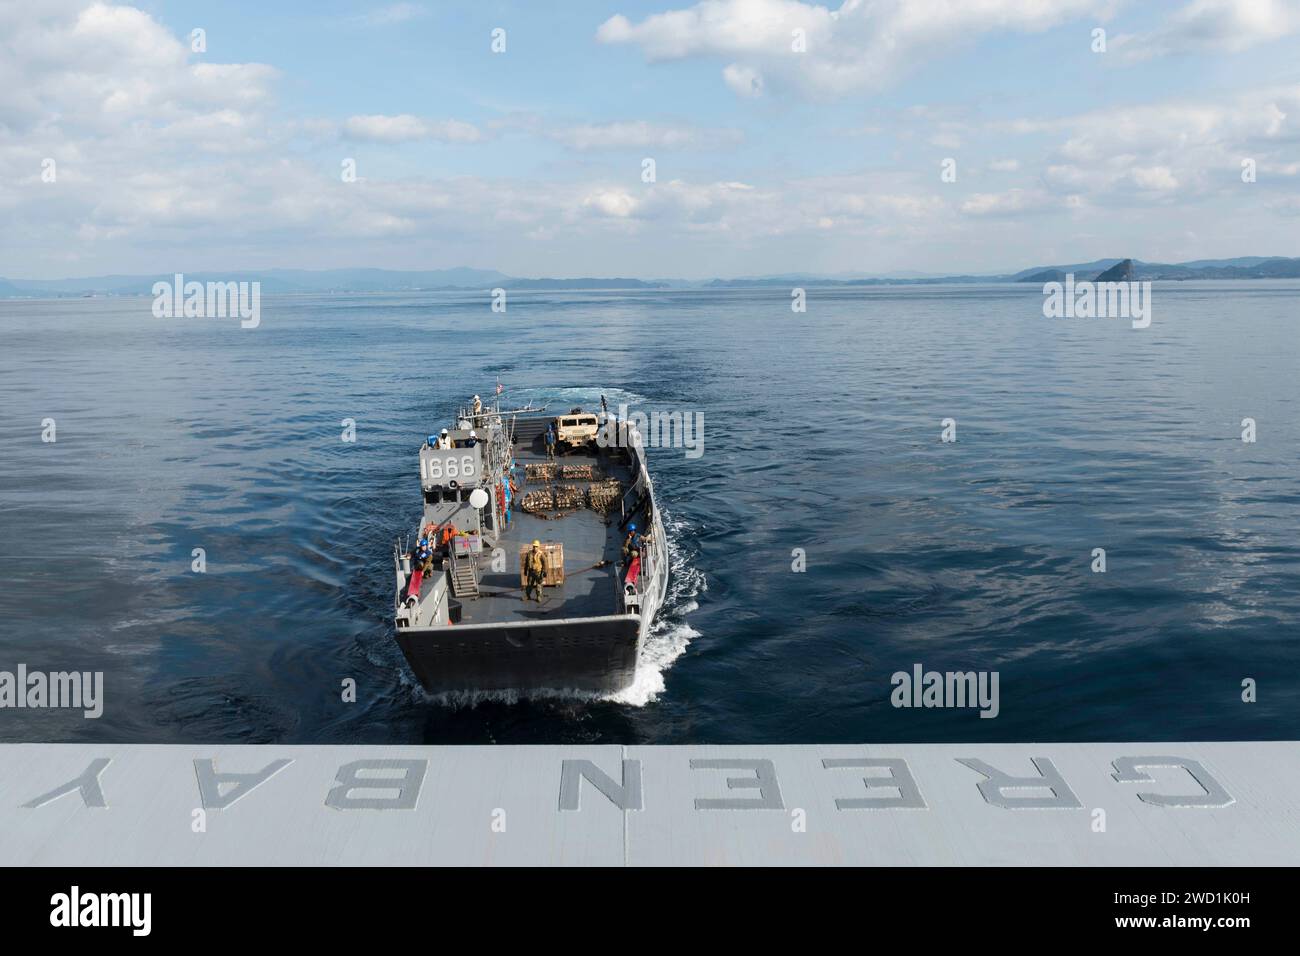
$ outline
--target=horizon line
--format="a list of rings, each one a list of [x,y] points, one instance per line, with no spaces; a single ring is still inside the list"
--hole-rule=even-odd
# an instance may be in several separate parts
[[[970,277],[993,279],[1033,271],[1057,270],[1063,266],[1050,264],[997,272],[974,272],[968,271],[932,272],[906,268],[876,272],[837,271],[832,273],[792,270],[781,272],[724,276],[715,274],[698,277],[660,275],[645,277],[625,274],[602,276],[587,274],[564,276],[551,274],[531,276],[508,273],[500,269],[475,266],[451,266],[416,268],[398,268],[364,265],[311,268],[296,266],[279,266],[256,268],[199,268],[188,274],[237,275],[259,273],[296,272],[320,275],[325,273],[347,271],[371,271],[396,275],[466,271],[495,273],[509,280],[536,281],[577,281],[585,279],[604,281],[627,280],[646,283],[659,282],[688,282],[773,280],[788,277],[801,277],[847,282],[869,279],[900,279],[907,280]],[[1238,255],[1234,256],[1202,257],[1171,262],[1149,261],[1130,256],[1108,256],[1071,264],[1088,265],[1110,261],[1117,263],[1130,260],[1136,265],[1181,267],[1194,262],[1229,262],[1240,259],[1257,259],[1262,261],[1293,260],[1300,256],[1270,255]],[[21,277],[0,274],[0,282],[67,282],[103,278],[139,279],[170,275],[185,275],[187,270],[173,270],[162,272],[106,272],[95,275],[68,275],[52,278]]]

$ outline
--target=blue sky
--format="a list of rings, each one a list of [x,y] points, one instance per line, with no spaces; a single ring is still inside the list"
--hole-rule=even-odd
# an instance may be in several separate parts
[[[855,0],[829,7],[789,0],[564,3],[553,10],[526,3],[96,3],[56,0],[37,6],[3,0],[0,24],[0,276],[27,277],[285,267],[495,268],[517,275],[729,276],[802,271],[833,273],[986,272],[1125,254],[1160,261],[1236,255],[1300,255],[1300,3],[1262,0],[1127,3],[1116,0]],[[493,29],[506,30],[506,52],[490,51]],[[189,49],[194,27],[206,31],[206,51]],[[342,181],[343,160],[356,161],[356,181]],[[1105,29],[1106,52],[1094,52],[1094,29]],[[1242,161],[1254,163],[1255,182],[1242,182]],[[654,159],[655,181],[642,181],[645,159]],[[939,173],[953,159],[955,182]]]

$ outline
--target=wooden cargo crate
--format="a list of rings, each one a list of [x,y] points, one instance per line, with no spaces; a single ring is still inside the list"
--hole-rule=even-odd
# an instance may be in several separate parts
[[[543,542],[541,547],[544,554],[546,569],[543,580],[543,586],[558,586],[563,584],[565,579],[563,543],[559,542]],[[523,561],[527,553],[531,548],[531,542],[520,549],[519,557],[520,567],[520,580],[521,586],[526,585]]]

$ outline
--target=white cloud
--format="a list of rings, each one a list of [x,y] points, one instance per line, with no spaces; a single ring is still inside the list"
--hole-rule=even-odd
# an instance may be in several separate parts
[[[602,215],[617,218],[630,218],[642,203],[625,190],[611,189],[599,189],[586,196],[583,201],[583,206],[597,211]]]
[[[1043,211],[1063,204],[1064,200],[1055,198],[1041,189],[1028,190],[1016,188],[998,193],[978,193],[972,195],[961,204],[961,213],[974,216],[1012,216]]]
[[[729,60],[723,71],[724,83],[739,95],[759,96],[770,82],[817,94],[840,94],[856,90],[882,88],[915,63],[988,33],[1041,31],[1087,14],[1104,15],[1110,0],[983,0],[961,3],[950,0],[845,0],[837,10],[795,0],[703,0],[693,6],[651,15],[636,24],[620,13],[602,22],[595,37],[601,43],[637,45],[651,62],[709,56]],[[804,31],[807,52],[793,50],[794,30]]]
[[[380,26],[407,22],[426,17],[429,13],[428,9],[418,3],[402,2],[378,8],[352,18],[353,21],[364,23],[368,25]]]
[[[327,264],[315,251],[332,245],[347,264],[373,260],[378,250],[409,250],[418,238],[424,253],[459,259],[475,243],[491,258],[514,242],[556,240],[557,251],[601,253],[620,240],[676,250],[689,240],[724,236],[727,249],[752,249],[768,239],[832,230],[836,238],[866,229],[897,233],[942,213],[942,202],[893,182],[887,188],[872,180],[779,180],[762,186],[720,177],[638,184],[579,166],[558,181],[478,176],[375,179],[363,160],[356,183],[340,179],[338,136],[395,143],[431,138],[470,142],[486,136],[477,126],[404,114],[358,115],[342,121],[308,118],[281,121],[271,110],[276,72],[263,64],[224,64],[190,56],[187,45],[142,11],[94,6],[84,10],[42,8],[17,17],[6,7],[0,65],[16,82],[0,83],[0,205],[5,223],[0,250],[13,276],[243,267],[279,261],[290,249],[297,264]],[[523,131],[559,139],[575,148],[725,148],[741,139],[739,131],[636,120],[562,126],[549,133],[540,119]],[[58,160],[58,183],[40,182],[41,162],[48,155]]]
[[[652,230],[657,237],[724,237],[728,244],[749,247],[765,242],[831,232],[840,240],[856,236],[899,237],[926,234],[937,224],[951,220],[951,212],[944,199],[895,177],[856,175],[783,180],[764,186],[735,181],[695,183],[676,179],[635,189],[608,184],[588,191],[581,204],[590,221],[634,235]]]
[[[1300,196],[1288,196],[1274,201],[1271,205],[1272,210],[1280,215],[1290,217],[1300,217]]]
[[[1111,47],[1130,59],[1144,59],[1165,54],[1203,51],[1236,53],[1263,43],[1280,39],[1300,31],[1300,0],[1194,0],[1172,14],[1159,29],[1145,34],[1128,34],[1115,37]]]
[[[374,114],[352,116],[345,121],[342,128],[345,136],[352,140],[387,143],[397,143],[424,140],[463,143],[477,142],[483,139],[483,133],[474,125],[456,120],[427,120],[408,114],[390,115]]]
[[[0,127],[20,134],[115,134],[133,122],[161,130],[169,124],[225,109],[254,110],[266,104],[276,71],[263,64],[217,64],[189,61],[189,49],[146,13],[130,7],[53,2],[27,14],[18,3],[8,8],[0,27]]]
[[[551,139],[577,150],[628,149],[681,149],[688,148],[713,149],[734,146],[744,138],[738,129],[708,129],[689,125],[659,124],[641,120],[571,125],[548,130],[540,121],[532,125],[534,129]]]
[[[1251,156],[1262,163],[1293,155],[1300,140],[1300,86],[1250,91],[1214,100],[1170,101],[1088,113],[1051,122],[1047,128],[1063,130],[1066,134],[1047,173],[1049,181],[1097,192],[1125,193],[1134,189],[1166,196],[1177,193],[1185,196],[1238,184],[1241,159]]]
[[[1177,189],[1179,184],[1176,177],[1168,166],[1161,165],[1146,167],[1135,166],[1132,170],[1131,176],[1134,183],[1141,189],[1152,192],[1169,192]]]
[[[872,151],[871,166],[853,174],[809,174],[809,169],[857,168],[863,158],[820,157],[767,169],[747,155],[714,165],[672,163],[674,179],[642,185],[636,165],[601,150],[724,150],[748,141],[739,131],[666,119],[552,123],[537,116],[476,125],[408,114],[370,114],[344,118],[281,117],[274,106],[277,72],[263,63],[217,63],[215,54],[191,56],[187,44],[140,10],[52,0],[49,4],[0,7],[0,260],[11,276],[281,265],[464,262],[475,248],[481,264],[509,269],[549,262],[555,272],[687,274],[805,268],[807,250],[827,250],[845,269],[882,254],[899,267],[955,268],[954,255],[1004,268],[1059,242],[1124,228],[1123,239],[1166,235],[1210,217],[1224,235],[1287,236],[1294,230],[1300,137],[1300,86],[1116,107],[1070,116],[988,123],[958,104],[869,117],[876,131],[895,140]],[[383,166],[364,155],[354,184],[340,181],[341,138],[387,143],[439,140],[513,149],[508,131],[559,142],[578,152],[507,176],[403,174],[404,150],[383,151]],[[932,137],[959,137],[964,170],[989,171],[982,193],[939,184],[932,164],[914,160]],[[1258,160],[1259,183],[1239,182],[1244,157]],[[39,181],[44,157],[58,159],[58,184]]]
[[[723,71],[723,79],[726,86],[739,96],[750,98],[756,98],[762,96],[764,89],[764,82],[761,74],[755,68],[734,64],[728,64]]]

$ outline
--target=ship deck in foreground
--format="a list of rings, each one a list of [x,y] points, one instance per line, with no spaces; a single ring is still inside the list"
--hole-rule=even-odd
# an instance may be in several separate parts
[[[660,746],[635,745],[472,746],[0,744],[0,863],[10,865],[111,866],[166,865],[852,865],[1225,866],[1294,865],[1300,852],[1300,742],[1162,742],[1109,743]],[[186,824],[199,806],[207,811],[211,833],[195,834]],[[509,827],[487,825],[506,807]]]

